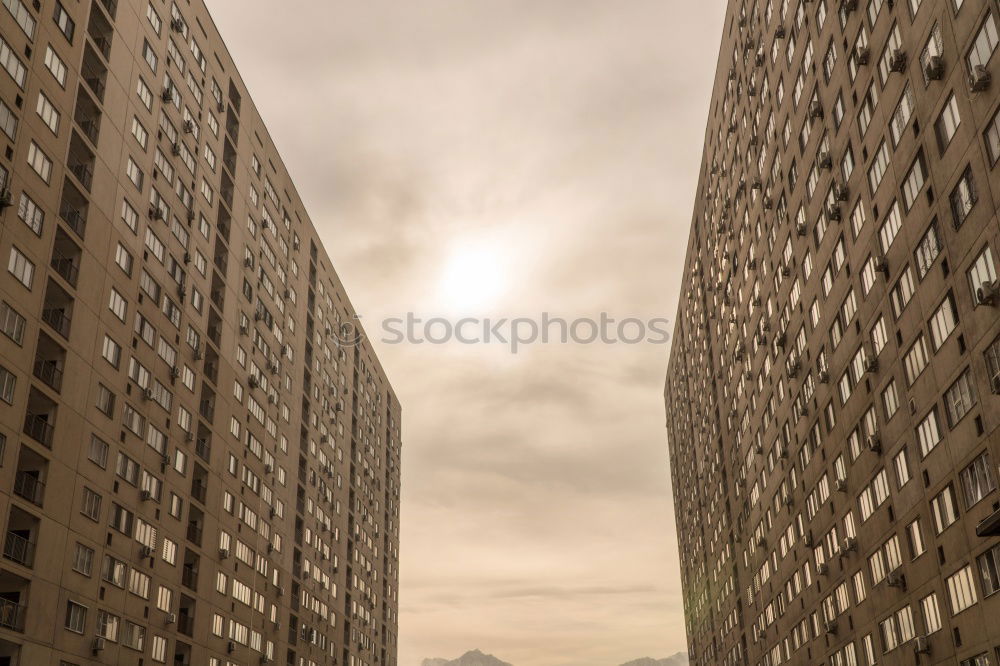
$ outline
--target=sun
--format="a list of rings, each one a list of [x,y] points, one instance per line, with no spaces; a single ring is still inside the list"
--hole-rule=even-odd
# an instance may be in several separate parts
[[[482,311],[494,305],[503,294],[508,284],[508,261],[502,248],[496,244],[480,240],[463,242],[453,247],[445,262],[440,282],[440,294],[442,302],[445,306],[459,311],[468,312]]]

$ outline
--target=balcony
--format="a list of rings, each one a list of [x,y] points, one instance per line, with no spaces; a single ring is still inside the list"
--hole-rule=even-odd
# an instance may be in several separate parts
[[[76,287],[79,276],[79,268],[82,255],[82,250],[62,229],[57,227],[55,240],[50,265],[70,286]]]
[[[13,489],[14,494],[41,508],[43,502],[45,483],[39,480],[38,474],[24,471],[17,471]]]
[[[78,88],[74,118],[77,125],[92,145],[96,146],[99,139],[102,115],[101,110],[88,91],[81,84]]]
[[[59,212],[60,217],[76,235],[83,239],[85,232],[89,203],[87,199],[73,183],[70,179],[65,178]],[[92,172],[88,173],[86,169],[77,164],[75,168],[81,173],[74,173],[75,178],[92,178]],[[87,188],[91,181],[87,180]],[[74,168],[71,164],[70,169]]]
[[[20,660],[20,645],[12,642],[0,639],[0,666],[17,666],[22,663]]]
[[[107,68],[89,43],[84,43],[84,54],[81,66],[81,77],[99,102],[103,104],[106,87]]]
[[[30,584],[28,580],[9,571],[0,569],[0,628],[17,632],[23,632],[27,606]]]
[[[16,507],[11,507],[3,549],[3,557],[22,566],[29,568],[33,567],[35,552],[35,540],[37,536],[39,527],[39,520],[34,516]]]
[[[108,18],[98,7],[98,3],[92,3],[87,32],[88,35],[106,60],[110,59],[111,46],[114,33],[113,27]],[[111,16],[115,15],[112,11]]]
[[[35,544],[22,532],[16,531],[7,531],[3,552],[3,557],[26,567],[30,568],[33,565]]]
[[[208,475],[206,470],[198,464],[193,464],[191,493],[192,497],[202,504],[205,504],[207,495],[208,479]]]
[[[69,339],[74,303],[74,299],[51,278],[48,281],[42,312],[42,319],[57,333],[65,339]]]
[[[34,376],[58,393],[61,389],[63,377],[63,371],[66,354],[65,350],[43,332],[40,331],[33,370]]]
[[[53,440],[57,406],[52,400],[39,391],[36,387],[32,386],[30,390],[23,429],[24,434],[48,448],[51,448]]]
[[[82,187],[89,192],[92,186],[95,160],[94,154],[82,139],[78,133],[74,131],[71,137],[69,152],[67,158],[67,167]]]
[[[111,21],[115,20],[117,9],[117,0],[100,0],[101,5],[104,7],[108,15],[108,17]]]

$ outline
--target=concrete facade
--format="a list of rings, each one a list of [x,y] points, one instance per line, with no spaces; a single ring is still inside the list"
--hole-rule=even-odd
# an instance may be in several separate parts
[[[1000,539],[990,525],[1000,508],[1000,295],[996,295],[1000,253],[1000,136],[997,39],[1000,5],[994,0],[739,0],[728,4],[665,392],[668,432],[690,656],[694,665],[1000,664]]]
[[[344,339],[356,314],[203,2],[199,0],[3,0],[0,12],[0,118],[0,252],[9,268],[0,279],[0,519],[4,547],[0,565],[0,665],[181,664],[392,665],[396,663],[401,408],[370,345]]]

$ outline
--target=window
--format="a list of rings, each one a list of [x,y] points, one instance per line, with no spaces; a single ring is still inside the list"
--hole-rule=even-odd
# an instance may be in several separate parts
[[[121,356],[121,347],[109,336],[105,334],[102,346],[102,357],[110,364],[117,369],[119,367]]]
[[[894,148],[898,145],[908,124],[914,110],[915,100],[911,87],[908,82],[897,105],[890,120],[890,134]]]
[[[922,189],[926,179],[926,171],[922,152],[918,152],[917,156],[906,175],[903,183],[902,192],[904,205],[904,209],[908,212],[912,207],[916,201],[918,195]]]
[[[944,398],[949,424],[953,428],[964,418],[977,402],[977,398],[973,383],[970,368],[966,369],[944,394]]]
[[[957,325],[957,320],[956,309],[954,303],[953,296],[949,293],[933,314],[930,321],[930,326],[932,346],[933,350],[937,352],[955,329]]]
[[[893,465],[895,472],[898,487],[901,488],[911,479],[910,475],[906,453],[906,449],[904,447],[893,459]]]
[[[109,449],[109,445],[95,435],[92,435],[88,451],[88,459],[102,468],[106,468]]]
[[[109,302],[109,308],[120,321],[124,322],[127,311],[127,303],[122,295],[114,288],[112,288],[110,293]]]
[[[75,30],[75,24],[60,2],[56,1],[53,18],[55,23],[59,29],[69,42],[72,43]]]
[[[124,590],[128,566],[123,562],[114,558],[106,554],[102,566],[102,579]]]
[[[73,570],[88,577],[91,575],[92,571],[93,560],[95,552],[94,550],[78,542],[75,545],[72,567]]]
[[[930,84],[930,80],[927,75],[927,67],[930,63],[932,57],[939,57],[943,55],[943,41],[939,24],[935,23],[932,28],[927,41],[920,55],[920,69],[922,74],[925,87]]]
[[[133,136],[142,148],[145,150],[148,144],[148,132],[141,123],[138,118],[134,116],[132,122],[131,131]]]
[[[920,241],[914,253],[915,262],[919,279],[923,279],[926,275],[940,253],[942,248],[938,233],[936,220],[934,220],[929,227]]]
[[[919,519],[907,525],[906,529],[908,545],[910,549],[911,559],[916,559],[925,552],[926,548],[922,534],[922,529]]]
[[[898,202],[894,202],[888,214],[882,224],[879,230],[879,235],[880,247],[883,254],[887,254],[902,225],[902,216],[899,210]]]
[[[144,648],[145,632],[145,628],[129,621],[125,619],[120,643],[124,646],[141,652]]]
[[[984,139],[985,139],[990,166],[995,166],[1000,159],[1000,109],[993,116],[984,131]]]
[[[887,386],[882,393],[882,400],[886,421],[890,420],[895,414],[899,407],[899,403],[895,379],[893,379]]]
[[[1000,544],[996,544],[977,558],[983,587],[984,596],[988,597],[1000,590]]]
[[[51,45],[48,45],[46,51],[44,62],[46,67],[61,87],[65,87],[67,69],[65,64],[54,50]]]
[[[124,273],[129,276],[132,274],[133,258],[123,244],[119,242],[116,247],[115,256],[115,262]]]
[[[48,98],[40,90],[36,105],[36,112],[53,134],[57,136],[60,122],[60,115]]]
[[[24,87],[27,72],[25,66],[15,54],[13,50],[7,42],[0,36],[0,63],[20,88]]]
[[[925,634],[931,634],[939,630],[942,626],[937,599],[936,592],[923,598],[920,602],[921,611],[924,620]]]
[[[20,314],[4,301],[0,301],[0,332],[1,332],[19,346],[23,343],[23,339],[26,321]]]
[[[894,316],[897,320],[899,318],[912,297],[915,289],[912,271],[908,264],[890,293],[890,298]]]
[[[15,277],[23,286],[30,290],[32,286],[35,267],[33,263],[16,247],[12,245],[9,259],[8,268],[9,273]]]
[[[0,399],[9,404],[13,404],[15,388],[16,388],[16,376],[4,367],[0,366]]]
[[[37,144],[32,140],[29,145],[27,156],[27,162],[35,172],[44,182],[49,183],[52,169],[52,161],[48,158]]]
[[[973,303],[978,303],[978,291],[986,282],[996,282],[997,276],[990,248],[987,245],[976,258],[968,272],[969,285],[970,285]]]
[[[18,121],[17,117],[7,104],[0,100],[0,129],[11,141],[15,140]]]
[[[922,421],[918,424],[917,431],[917,437],[922,459],[937,446],[941,439],[940,429],[938,423],[936,408],[933,408]]]
[[[904,356],[904,368],[908,386],[911,386],[922,373],[926,366],[928,361],[928,354],[924,336],[922,332]]]
[[[151,70],[155,73],[158,65],[158,57],[148,40],[144,40],[143,49],[143,57]]]
[[[954,224],[956,228],[960,227],[968,217],[977,200],[977,196],[970,166],[966,168],[959,181],[949,196],[949,201],[953,217]]]
[[[83,634],[85,629],[87,609],[86,607],[71,600],[68,600],[67,603],[65,621],[65,628],[75,633]]]
[[[98,387],[97,396],[95,401],[97,409],[107,416],[112,417],[115,406],[115,393],[99,382]]]
[[[957,521],[958,516],[953,487],[950,483],[942,492],[932,499],[931,506],[932,518],[936,533],[939,534]]]
[[[944,107],[935,124],[935,130],[940,150],[943,153],[949,145],[956,132],[961,122],[956,96],[952,93],[949,97]]]
[[[140,76],[137,83],[137,95],[147,110],[151,112],[152,106],[152,92],[148,86]]]
[[[968,565],[947,579],[947,584],[952,611],[954,616],[978,602],[978,597],[974,583],[972,569],[971,565]]]
[[[141,191],[143,184],[144,174],[133,159],[129,156],[126,169],[126,175],[136,188]]]
[[[22,192],[20,197],[18,209],[18,218],[36,235],[40,237],[44,220],[44,213],[40,207],[30,198],[26,192]]]
[[[889,164],[890,159],[889,148],[884,139],[879,145],[868,171],[869,184],[873,197],[881,183]]]
[[[963,470],[960,475],[967,510],[972,507],[996,489],[997,485],[988,451],[984,451]]]
[[[976,66],[986,66],[996,48],[998,41],[998,34],[996,22],[992,13],[989,13],[983,23],[967,56],[967,61],[970,71],[975,69]]]
[[[147,6],[146,16],[155,33],[159,36],[161,32],[162,21],[151,2]]]
[[[83,490],[81,513],[91,519],[95,521],[99,520],[102,498],[99,494],[85,487]]]

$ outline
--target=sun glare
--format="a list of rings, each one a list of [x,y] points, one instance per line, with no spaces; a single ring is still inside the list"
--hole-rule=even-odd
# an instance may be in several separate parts
[[[507,261],[502,250],[495,245],[484,242],[463,243],[453,248],[445,264],[441,279],[440,292],[443,304],[448,307],[469,312],[481,311],[495,304],[507,286]]]

